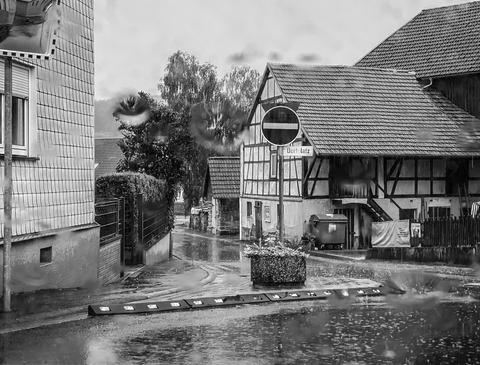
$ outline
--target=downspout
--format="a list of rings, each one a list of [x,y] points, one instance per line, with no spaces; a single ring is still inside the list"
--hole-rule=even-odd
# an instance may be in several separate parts
[[[429,79],[430,83],[422,87],[422,91],[423,90],[429,87],[433,84],[433,79],[431,76]]]

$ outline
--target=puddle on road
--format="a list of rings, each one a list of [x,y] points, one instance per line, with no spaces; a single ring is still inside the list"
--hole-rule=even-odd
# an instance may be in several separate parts
[[[119,358],[128,362],[148,363],[158,359],[170,364],[198,363],[207,364],[266,363],[379,364],[401,363],[430,364],[472,364],[480,362],[480,350],[477,346],[480,340],[480,315],[477,303],[443,303],[433,308],[422,310],[396,310],[385,307],[353,307],[346,309],[333,309],[325,310],[319,307],[312,307],[308,309],[254,316],[216,323],[215,319],[211,324],[149,331],[121,342],[116,342],[113,349]]]
[[[184,236],[178,248],[182,253],[185,258],[198,261],[217,262],[225,262],[240,261],[241,255],[240,253],[243,249],[243,244],[234,242],[229,242],[226,240],[211,238],[213,239],[204,239],[196,237],[195,238]]]

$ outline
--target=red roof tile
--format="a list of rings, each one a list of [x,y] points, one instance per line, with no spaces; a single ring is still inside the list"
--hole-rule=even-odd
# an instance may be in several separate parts
[[[458,5],[424,10],[404,26],[393,34],[358,62],[355,66],[385,68],[405,70],[414,70],[420,78],[444,76],[480,72],[480,1],[476,1]]]
[[[240,161],[239,157],[230,156],[228,157],[212,157],[208,159],[207,179],[210,179],[212,190],[212,194],[214,198],[239,198],[240,192]]]
[[[478,140],[479,134],[476,127],[480,121],[452,103],[432,88],[421,89],[425,84],[416,79],[413,73],[377,69],[341,66],[305,66],[281,64],[268,64],[286,100],[299,102],[300,106],[297,112],[303,129],[318,153],[326,155],[371,155],[420,156],[480,156],[480,150],[472,150],[466,142],[466,130],[471,129]]]
[[[112,174],[116,172],[116,168],[118,163],[124,156],[118,144],[119,138],[100,138],[95,140],[95,163],[98,163],[98,165],[95,169],[95,178],[100,176]]]

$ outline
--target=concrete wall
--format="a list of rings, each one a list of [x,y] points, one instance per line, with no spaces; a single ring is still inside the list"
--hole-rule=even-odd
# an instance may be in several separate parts
[[[296,238],[300,238],[304,232],[304,226],[312,214],[325,213],[333,213],[333,207],[329,199],[291,200],[285,199],[284,203],[285,219],[284,217],[285,233],[285,237]],[[271,232],[277,230],[277,223],[278,219],[277,210],[278,198],[271,199],[249,198],[245,197],[240,199],[241,213],[240,219],[241,221],[240,226],[251,228],[255,221],[255,202],[259,201],[262,202],[262,224],[264,232]],[[247,202],[252,202],[252,216],[247,217]],[[269,207],[269,219],[266,213],[266,207]],[[243,234],[241,239],[244,239]]]
[[[112,240],[100,246],[99,251],[98,276],[99,282],[102,284],[107,284],[115,281],[120,279],[121,267],[121,237],[119,236]]]
[[[158,241],[158,242],[148,249],[144,251],[144,261],[145,265],[153,265],[160,262],[167,261],[170,256],[170,252],[171,248],[170,247],[171,233],[168,233],[167,235]]]
[[[368,250],[366,258],[369,259],[375,259],[399,261],[428,262],[443,262],[464,265],[470,265],[474,262],[480,262],[480,244],[475,248],[462,248],[440,247],[402,247],[380,248],[372,248]]]
[[[12,291],[16,293],[47,289],[81,287],[97,283],[97,266],[99,258],[99,226],[90,227],[86,229],[76,230],[63,230],[54,235],[13,243],[11,252],[12,282]],[[52,246],[52,262],[40,264],[40,249]],[[3,267],[3,253],[0,249],[0,267]],[[0,289],[2,288],[3,270],[0,274]]]

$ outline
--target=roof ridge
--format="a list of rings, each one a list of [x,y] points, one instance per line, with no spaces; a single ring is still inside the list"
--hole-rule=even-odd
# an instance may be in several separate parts
[[[426,8],[421,10],[421,13],[430,11],[434,10],[459,7],[471,6],[471,4],[475,4],[480,5],[480,1],[476,0],[477,1],[468,1],[464,3],[451,5],[447,5],[438,7]]]
[[[240,156],[212,156],[207,159],[240,159]]]
[[[416,75],[416,71],[412,70],[405,69],[387,68],[368,66],[346,65],[322,65],[318,64],[314,65],[303,64],[285,63],[269,63],[269,65],[278,66],[290,66],[300,68],[304,67],[305,68],[317,69],[320,68],[334,68],[355,69],[372,70],[379,71],[383,71],[393,73],[403,73],[407,74]]]

